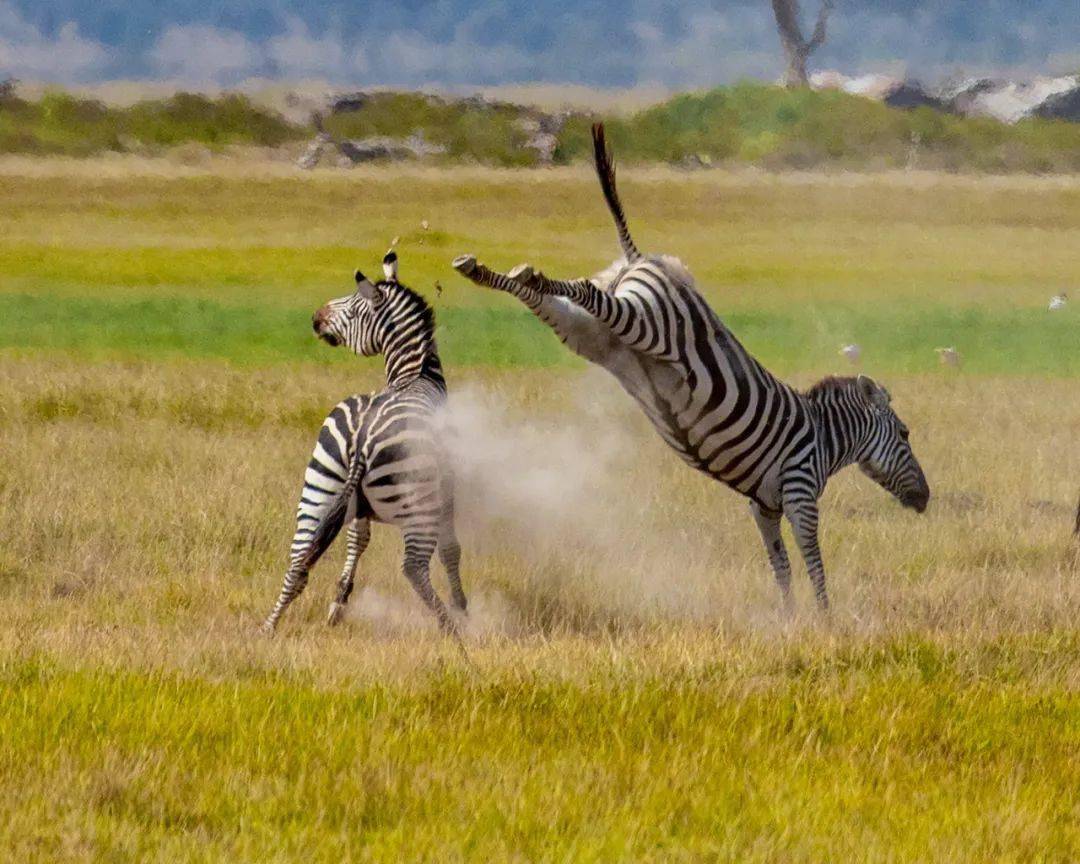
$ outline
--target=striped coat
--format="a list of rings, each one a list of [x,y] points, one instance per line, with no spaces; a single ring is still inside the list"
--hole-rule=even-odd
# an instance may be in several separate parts
[[[803,394],[773,376],[746,350],[699,293],[688,270],[672,256],[643,256],[632,241],[615,188],[614,171],[600,125],[594,128],[596,165],[602,191],[614,218],[625,258],[597,278],[568,280],[550,279],[527,264],[501,275],[466,255],[455,260],[454,267],[474,282],[516,295],[574,351],[609,370],[641,407],[663,439],[688,464],[748,497],[786,602],[789,597],[790,569],[780,533],[780,517],[785,514],[791,523],[821,605],[829,605],[817,535],[817,502],[830,474],[854,462],[906,505],[923,512],[929,497],[929,486],[908,442],[908,430],[891,409],[889,393],[868,378],[830,380]]]

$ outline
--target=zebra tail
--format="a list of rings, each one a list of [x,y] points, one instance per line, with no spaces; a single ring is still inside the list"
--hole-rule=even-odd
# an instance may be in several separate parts
[[[366,464],[358,449],[350,465],[348,477],[344,486],[335,498],[311,537],[309,548],[304,557],[304,563],[307,568],[313,566],[331,545],[344,525],[350,502],[355,494],[366,468]]]
[[[604,196],[615,222],[621,247],[628,262],[633,263],[640,260],[644,257],[637,248],[630,235],[620,200],[617,194],[613,156],[606,142],[604,123],[595,123],[592,127],[595,167]]]

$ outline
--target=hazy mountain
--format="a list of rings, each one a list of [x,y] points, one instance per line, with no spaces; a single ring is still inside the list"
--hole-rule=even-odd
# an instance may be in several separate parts
[[[676,4],[655,0],[549,0],[470,3],[459,0],[400,0],[396,3],[331,0],[235,0],[210,4],[199,0],[0,0],[0,73],[65,81],[128,77],[228,82],[256,75],[292,78],[308,76],[358,84],[485,84],[530,81],[568,82],[614,86],[655,83],[676,87],[700,86],[747,77],[776,77],[782,68],[768,0],[733,2],[698,0]],[[850,71],[903,70],[930,79],[957,72],[1008,71],[1066,71],[1080,69],[1080,21],[1075,0],[1003,0],[947,2],[928,0],[841,0],[833,16],[828,43],[810,65]],[[803,0],[807,17],[816,13],[817,0]]]

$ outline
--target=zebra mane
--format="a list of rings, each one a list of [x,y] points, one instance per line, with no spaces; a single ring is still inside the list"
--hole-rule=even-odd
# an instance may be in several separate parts
[[[385,300],[376,311],[376,315],[383,315],[384,340],[381,353],[385,357],[388,388],[399,389],[408,385],[424,373],[445,386],[435,338],[435,312],[423,295],[392,278],[378,283],[379,290],[385,293]],[[412,323],[418,320],[421,328],[415,330]]]
[[[857,378],[850,376],[827,376],[814,384],[802,394],[812,401],[818,401],[830,394],[852,391],[856,386]]]
[[[435,315],[434,310],[423,295],[402,283],[397,281],[384,280],[377,283],[378,288],[387,293],[388,297],[398,296],[406,299],[410,308],[417,308],[425,325],[433,332],[435,325]]]

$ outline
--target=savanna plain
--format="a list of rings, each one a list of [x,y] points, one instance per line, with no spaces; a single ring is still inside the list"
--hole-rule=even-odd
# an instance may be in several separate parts
[[[386,860],[1075,861],[1080,854],[1080,544],[1070,535],[1080,480],[1080,308],[1047,313],[1048,297],[1080,284],[1080,182],[1075,179],[699,172],[624,167],[620,189],[639,246],[681,256],[718,312],[764,364],[797,385],[854,371],[836,351],[845,342],[862,345],[861,370],[888,386],[933,489],[926,515],[904,510],[853,468],[832,481],[822,504],[822,539],[834,612],[815,615],[801,562],[795,559],[798,613],[785,619],[746,503],[671,454],[612,381],[574,358],[514,300],[467,285],[448,265],[464,251],[501,270],[527,260],[556,275],[585,275],[609,264],[617,244],[588,170],[370,169],[297,175],[285,167],[217,159],[201,168],[133,158],[70,161],[5,158],[0,167],[0,858],[12,861],[365,861]],[[404,280],[434,303],[454,408],[469,663],[433,629],[400,573],[398,532],[376,526],[347,622],[332,630],[323,623],[344,551],[328,554],[273,640],[256,634],[282,579],[301,477],[322,418],[341,397],[381,386],[382,366],[315,341],[311,311],[348,291],[355,266],[372,272],[395,236]],[[934,348],[957,347],[963,364],[942,367]]]

